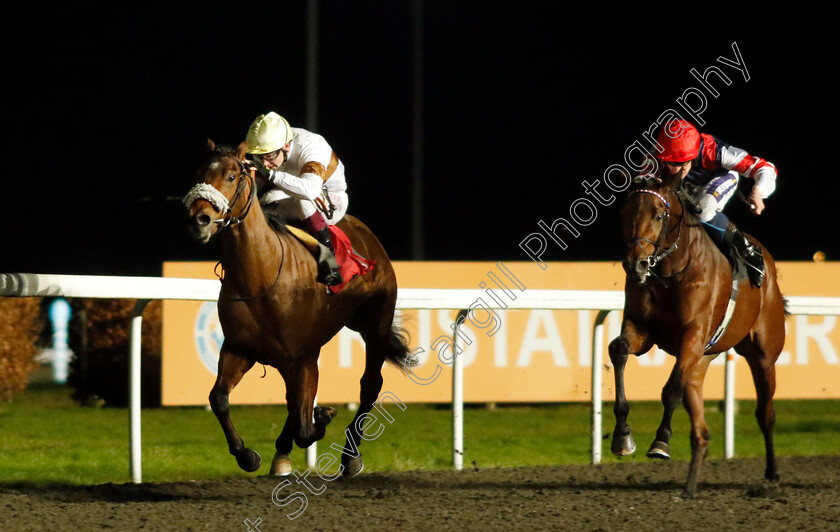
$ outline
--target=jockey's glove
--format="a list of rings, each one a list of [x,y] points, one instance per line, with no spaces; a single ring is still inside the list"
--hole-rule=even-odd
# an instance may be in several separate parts
[[[271,172],[269,169],[261,165],[257,167],[255,172],[255,176],[259,178],[263,179],[270,182]]]
[[[246,165],[249,172],[253,171],[255,176],[265,181],[269,181],[271,178],[271,170],[260,164],[257,164],[253,161],[246,160],[242,162]]]
[[[271,175],[271,171],[263,165],[258,164],[253,161],[249,160],[245,160],[241,162],[246,165],[247,171],[253,171],[256,178],[260,178],[266,181],[269,181]]]

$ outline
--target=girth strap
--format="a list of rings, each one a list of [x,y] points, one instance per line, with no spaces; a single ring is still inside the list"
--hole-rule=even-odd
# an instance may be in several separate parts
[[[704,352],[708,352],[721,337],[725,331],[733,316],[738,294],[738,280],[733,276],[731,292],[726,311],[724,316],[715,332],[705,348]]]

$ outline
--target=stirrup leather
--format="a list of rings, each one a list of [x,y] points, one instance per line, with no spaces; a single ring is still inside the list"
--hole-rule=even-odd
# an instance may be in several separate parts
[[[760,249],[751,244],[747,252],[743,258],[748,269],[748,274],[751,280],[756,286],[760,287],[763,282],[765,273],[764,268],[763,254]]]
[[[762,285],[765,276],[763,254],[760,248],[750,242],[739,232],[734,237],[743,241],[743,246],[739,245],[737,250],[743,259],[747,269],[748,275],[752,283],[759,287]]]
[[[724,241],[728,242],[730,247],[741,259],[747,270],[747,274],[752,284],[759,288],[762,284],[765,276],[763,255],[762,250],[747,239],[734,224],[730,224],[726,229],[724,237]]]

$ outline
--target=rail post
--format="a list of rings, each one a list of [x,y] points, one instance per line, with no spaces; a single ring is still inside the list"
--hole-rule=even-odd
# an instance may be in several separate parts
[[[596,464],[601,463],[602,421],[602,371],[604,343],[603,336],[603,329],[605,320],[610,310],[600,310],[597,315],[593,329],[591,381],[591,463]]]
[[[458,335],[458,330],[469,312],[465,309],[461,309],[458,313],[456,320],[453,326],[453,355],[452,398],[453,444],[453,462],[454,470],[463,470],[464,437],[463,424],[463,363],[462,358],[459,354],[458,346],[459,342]]]
[[[129,401],[130,413],[129,417],[130,433],[130,469],[133,483],[138,484],[142,482],[142,456],[141,433],[141,363],[142,331],[142,314],[150,299],[139,299],[135,304],[132,315],[130,333],[130,370]]]

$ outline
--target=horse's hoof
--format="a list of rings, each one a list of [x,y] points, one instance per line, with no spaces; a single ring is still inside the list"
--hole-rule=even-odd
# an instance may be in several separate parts
[[[695,494],[693,491],[689,492],[688,490],[684,490],[680,496],[681,500],[690,500],[695,498]]]
[[[241,469],[249,473],[257,471],[261,464],[261,456],[255,451],[247,448],[236,457],[237,463]]]
[[[354,458],[344,455],[342,458],[342,462],[343,470],[342,475],[346,478],[352,478],[361,473],[364,467],[362,457],[360,456]]]
[[[772,472],[768,471],[764,474],[766,479],[771,481],[776,482],[780,480],[780,475],[776,472]]]
[[[292,471],[292,466],[288,455],[275,455],[270,468],[269,476],[280,476],[284,477],[290,475]]]
[[[324,426],[328,425],[333,418],[337,415],[337,410],[331,407],[316,406],[314,410],[314,417],[316,425]]]
[[[626,435],[622,436],[614,433],[611,445],[611,452],[616,456],[620,458],[632,454],[636,448],[636,444],[632,436],[632,433],[628,432]]]
[[[647,457],[653,459],[661,459],[666,460],[670,459],[670,448],[668,444],[664,442],[656,440],[652,443],[649,449],[646,454]]]

